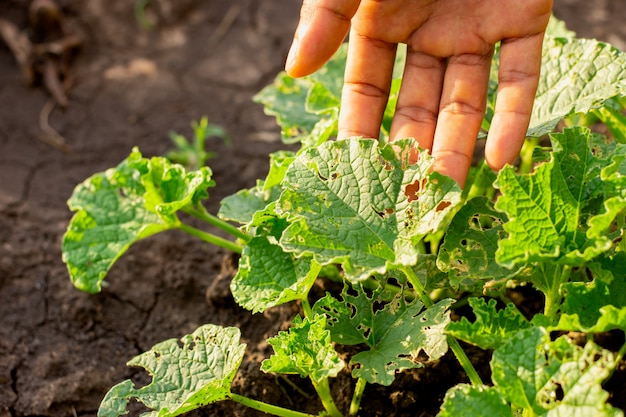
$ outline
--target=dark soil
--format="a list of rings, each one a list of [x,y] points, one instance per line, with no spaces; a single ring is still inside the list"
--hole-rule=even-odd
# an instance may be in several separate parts
[[[260,362],[272,352],[264,339],[287,327],[299,306],[290,304],[255,316],[237,307],[225,289],[237,263],[230,254],[177,232],[156,236],[134,246],[111,271],[106,289],[98,295],[83,294],[72,286],[60,257],[60,239],[71,216],[65,203],[75,185],[93,173],[118,164],[136,144],[146,156],[161,155],[173,147],[167,136],[170,129],[190,136],[190,122],[204,116],[229,131],[232,147],[217,139],[210,144],[217,157],[209,161],[217,184],[207,208],[216,213],[219,199],[252,185],[267,172],[268,153],[283,148],[274,120],[250,99],[281,70],[301,6],[298,0],[154,0],[148,14],[155,28],[143,29],[133,13],[134,0],[58,0],[70,29],[83,37],[82,47],[71,64],[72,85],[67,108],[50,107],[50,95],[40,85],[28,86],[9,49],[0,44],[0,417],[47,416],[94,416],[105,392],[115,383],[130,377],[143,382],[148,380],[142,372],[125,366],[126,361],[160,341],[182,336],[205,322],[240,327],[248,352],[235,381],[234,392],[315,414],[321,409],[307,382],[297,377],[283,378],[259,372]],[[434,416],[447,388],[465,377],[453,358],[446,357],[422,370],[401,375],[391,387],[367,387],[361,416]],[[626,48],[626,8],[616,0],[558,0],[554,11],[582,36],[600,38]],[[28,0],[0,1],[0,16],[26,29]],[[225,401],[191,414],[210,416],[259,416],[258,412]],[[334,380],[332,387],[341,408],[345,407],[352,390],[347,373]],[[484,376],[488,373],[487,353],[468,351]]]

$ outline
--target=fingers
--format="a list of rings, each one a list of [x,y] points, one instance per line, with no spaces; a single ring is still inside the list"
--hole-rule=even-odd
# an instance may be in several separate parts
[[[543,37],[543,33],[529,37],[503,41],[501,46],[500,59],[498,95],[497,95],[495,112],[491,125],[485,151],[485,158],[490,167],[495,170],[501,169],[505,164],[513,161],[519,153],[525,139],[525,135],[530,121],[533,103],[539,80],[541,64],[541,52]]]
[[[339,119],[338,138],[340,139],[352,136],[360,136],[374,138],[378,138],[384,112],[387,102],[391,83],[397,45],[361,36],[352,31],[350,36],[344,81]]]
[[[403,76],[390,133],[390,140],[410,137],[416,139],[422,149],[431,149],[439,110],[439,105],[443,84],[445,61],[425,54],[408,50]]]
[[[434,169],[445,175],[450,176],[463,187],[471,164],[474,147],[484,114],[492,53],[490,52],[484,55],[469,54],[452,57],[448,60],[441,99],[439,114],[432,149],[432,154],[435,158]]]
[[[286,63],[286,70],[290,76],[297,77],[305,76],[319,69],[337,50],[345,38],[350,27],[350,21],[358,9],[360,0],[304,0],[301,10],[300,19]]]

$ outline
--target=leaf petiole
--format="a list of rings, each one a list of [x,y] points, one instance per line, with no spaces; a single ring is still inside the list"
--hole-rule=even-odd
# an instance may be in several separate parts
[[[314,415],[300,412],[287,409],[243,396],[234,393],[230,393],[229,396],[230,399],[243,405],[265,413],[271,414],[282,417],[317,417]]]
[[[367,382],[364,378],[358,378],[353,396],[350,405],[349,412],[349,416],[356,416],[358,413],[363,395]]]
[[[238,228],[228,223],[209,213],[202,206],[201,209],[189,208],[187,207],[183,209],[186,213],[191,215],[201,220],[226,232],[234,237],[241,239],[246,242],[250,241],[251,237],[247,234],[243,232]]]
[[[236,253],[241,254],[243,250],[242,246],[238,244],[209,233],[205,232],[194,227],[183,223],[181,223],[175,227],[179,229],[208,243],[218,246]]]
[[[331,394],[329,385],[328,378],[324,378],[317,382],[312,378],[310,379],[326,411],[330,417],[343,417],[343,415],[338,409],[333,399]]]
[[[465,371],[472,384],[478,386],[484,385],[479,375],[460,345],[457,339],[451,336],[447,336],[447,341],[450,348]],[[429,296],[425,293],[425,290],[419,279],[413,270],[407,266],[403,266],[398,268],[406,275],[407,279],[414,288],[423,304],[428,308],[433,306],[433,303]]]
[[[550,320],[556,320],[556,317],[560,303],[561,297],[560,288],[562,284],[568,281],[571,273],[571,267],[566,265],[556,267],[552,281],[552,284],[549,289],[545,294],[545,300],[544,313]]]

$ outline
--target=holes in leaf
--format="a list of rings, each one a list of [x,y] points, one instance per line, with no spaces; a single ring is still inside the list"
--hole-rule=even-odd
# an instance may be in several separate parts
[[[375,313],[384,310],[386,304],[383,302],[379,300],[374,300],[372,304],[372,311]]]
[[[479,231],[486,231],[495,227],[497,227],[503,222],[498,218],[493,216],[480,214],[475,214],[474,216],[470,217],[469,221],[469,225],[471,229]]]
[[[413,202],[419,199],[419,193],[426,187],[428,180],[425,178],[421,180],[416,180],[412,183],[408,184],[405,188],[405,194],[409,202]]]
[[[451,202],[447,201],[443,201],[439,203],[436,208],[436,212],[440,212],[444,210],[451,205]]]
[[[337,171],[331,173],[330,178],[332,180],[334,180],[340,177],[340,175]]]
[[[394,214],[395,210],[392,208],[386,208],[382,211],[376,210],[376,209],[372,207],[372,208],[377,214],[377,215],[383,219],[387,218],[386,217],[391,215]]]
[[[389,171],[391,171],[393,168],[389,161],[387,160],[382,156],[380,156],[379,159],[379,163],[383,166],[384,170]]]
[[[556,387],[554,393],[554,399],[558,402],[562,401],[564,398],[564,392],[563,388],[561,384],[555,381],[554,384],[555,382]]]

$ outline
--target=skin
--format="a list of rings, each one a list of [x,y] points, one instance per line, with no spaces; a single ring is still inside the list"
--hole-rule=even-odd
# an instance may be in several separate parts
[[[286,70],[291,76],[300,77],[316,71],[333,55],[349,33],[350,39],[339,123],[338,139],[355,136],[377,138],[389,92],[396,49],[399,43],[407,44],[407,58],[390,139],[412,137],[435,157],[435,169],[464,185],[467,176],[485,108],[491,60],[495,44],[501,41],[498,95],[495,113],[486,143],[485,158],[492,169],[499,170],[519,154],[529,122],[540,73],[542,40],[552,9],[552,0],[304,0],[298,25],[287,61]]]

